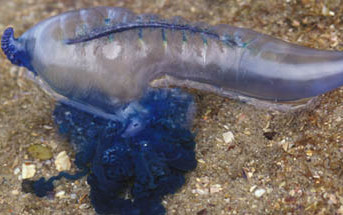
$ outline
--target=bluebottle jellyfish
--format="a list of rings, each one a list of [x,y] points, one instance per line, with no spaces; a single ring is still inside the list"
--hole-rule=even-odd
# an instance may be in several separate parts
[[[76,179],[88,174],[88,182],[91,187],[91,201],[96,211],[101,214],[164,214],[165,210],[160,202],[163,196],[176,192],[184,183],[184,173],[196,167],[194,136],[190,130],[195,107],[192,96],[177,87],[187,87],[207,91],[253,103],[268,102],[272,105],[281,103],[298,104],[343,85],[343,52],[318,50],[288,43],[250,30],[224,25],[211,26],[204,24],[190,23],[179,17],[166,20],[151,14],[137,15],[123,8],[97,7],[68,12],[52,17],[37,24],[18,38],[14,38],[14,28],[8,28],[4,31],[1,42],[1,48],[10,61],[16,65],[26,67],[34,76],[36,81],[57,100],[53,116],[60,133],[68,137],[77,152],[75,162],[80,171],[73,175],[63,172],[47,180],[42,178],[37,181],[25,181],[24,187],[41,197],[53,191],[53,181],[63,178]]]

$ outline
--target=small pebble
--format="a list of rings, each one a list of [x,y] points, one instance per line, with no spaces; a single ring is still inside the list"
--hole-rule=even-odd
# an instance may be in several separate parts
[[[297,193],[294,192],[296,191],[292,189],[292,190],[289,191],[289,195],[292,196],[293,196]]]
[[[322,15],[327,16],[333,16],[336,14],[332,11],[328,9],[330,8],[328,8],[324,5],[323,4],[322,11]]]
[[[198,162],[203,164],[206,163],[203,159],[198,159]]]
[[[65,198],[65,191],[60,191],[56,193],[55,196],[58,198]]]
[[[51,164],[51,160],[48,160],[44,162],[44,165],[50,166]]]
[[[211,185],[210,188],[210,192],[211,194],[216,193],[221,191],[222,189],[220,184],[214,184],[216,185]]]
[[[192,191],[194,192],[192,193],[196,193],[200,195],[205,195],[209,194],[209,193],[207,189],[196,189]]]
[[[231,131],[227,131],[229,132],[223,133],[223,136],[222,134],[225,143],[230,143],[234,140],[234,136],[232,132]]]
[[[20,173],[20,168],[18,167],[14,169],[14,175],[16,175]]]
[[[44,129],[49,130],[53,129],[53,127],[48,125],[44,125],[43,127]]]
[[[72,199],[76,199],[77,197],[77,195],[73,193],[73,194],[70,195],[71,200]]]
[[[259,198],[265,194],[266,190],[262,188],[258,188],[260,189],[256,189],[254,193],[254,195],[258,198]]]
[[[313,155],[313,151],[311,150],[306,150],[306,152],[305,152],[308,157],[311,157]]]
[[[19,193],[19,191],[17,190],[13,190],[11,193],[14,195],[18,195]]]
[[[281,188],[285,186],[286,185],[286,181],[285,183],[284,181],[279,184],[279,188]]]
[[[85,203],[83,205],[82,203],[79,207],[79,209],[85,209],[89,208],[89,205]]]
[[[67,151],[63,151],[59,153],[55,159],[55,165],[57,170],[60,171],[65,171],[70,170],[71,166],[71,163],[69,158],[66,152]]]
[[[22,179],[32,178],[35,174],[36,170],[34,169],[37,167],[33,164],[22,164]]]
[[[279,141],[279,145],[281,145],[281,146],[285,152],[286,152],[290,151],[288,150],[294,145],[288,141],[284,139],[280,142]]]
[[[328,197],[329,198],[328,203],[329,205],[333,204],[337,204],[338,202],[338,201],[335,195],[333,194],[329,194]]]
[[[46,145],[40,144],[35,144],[33,145],[32,145],[28,148],[28,152],[33,158],[43,160],[47,160],[51,159],[53,155],[50,148],[45,146]]]
[[[256,189],[257,185],[253,185],[249,190],[251,192],[252,192]]]
[[[17,67],[11,67],[10,71],[9,72],[12,77],[15,77],[17,75],[18,69]]]
[[[252,135],[250,134],[252,133],[248,130],[244,130],[246,131],[242,132],[248,136]]]

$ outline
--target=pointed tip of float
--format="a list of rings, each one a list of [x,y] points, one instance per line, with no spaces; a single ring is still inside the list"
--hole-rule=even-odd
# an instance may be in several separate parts
[[[26,67],[36,75],[30,63],[30,57],[26,50],[25,45],[25,41],[18,39],[14,37],[14,31],[13,27],[9,26],[4,31],[1,40],[1,48],[3,52],[11,63],[15,65],[22,66]]]
[[[18,52],[20,48],[18,46],[19,43],[18,43],[16,38],[14,38],[14,31],[13,27],[7,27],[3,33],[1,40],[1,48],[4,53],[11,62],[13,64],[21,66],[22,65],[19,59],[18,58]]]

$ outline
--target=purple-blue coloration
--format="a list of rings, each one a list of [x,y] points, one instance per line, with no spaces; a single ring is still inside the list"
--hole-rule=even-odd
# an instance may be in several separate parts
[[[31,71],[34,72],[33,68],[30,64],[31,59],[30,58],[27,54],[24,47],[21,47],[21,43],[16,39],[14,37],[14,32],[13,28],[7,28],[4,32],[1,41],[1,47],[3,51],[11,62],[11,63],[19,66],[23,66],[27,68]]]
[[[149,90],[143,98],[138,101],[119,108],[116,112],[130,112],[126,119],[127,125],[122,122],[108,119],[84,112],[64,104],[57,104],[54,113],[54,119],[59,129],[60,133],[69,138],[77,153],[75,163],[81,171],[73,175],[63,172],[47,180],[41,178],[37,181],[24,181],[25,191],[34,193],[41,198],[54,190],[53,182],[63,177],[70,180],[75,180],[89,173],[88,183],[91,187],[90,199],[97,213],[103,214],[135,214],[139,215],[164,214],[165,210],[161,203],[163,196],[174,193],[185,183],[184,173],[196,167],[194,135],[189,131],[190,123],[190,112],[194,108],[192,97],[176,89],[156,89]],[[144,114],[134,111],[132,107],[138,105],[147,109]],[[137,130],[133,129],[132,121],[143,127]],[[131,198],[124,198],[125,194],[130,194]]]
[[[149,90],[145,96],[139,101],[139,105],[148,109],[147,115],[142,117],[140,113],[132,112],[126,121],[130,122],[133,117],[138,121],[145,121],[144,128],[128,138],[123,136],[130,124],[124,125],[120,122],[106,119],[82,112],[78,110],[62,104],[57,105],[54,114],[55,121],[62,133],[70,138],[78,152],[76,161],[79,168],[84,169],[88,163],[91,167],[91,173],[88,178],[88,182],[91,187],[91,200],[97,212],[103,214],[164,214],[164,209],[161,203],[161,199],[164,195],[173,193],[184,184],[184,172],[195,169],[196,163],[194,149],[195,145],[194,138],[189,129],[189,116],[188,112],[192,110],[193,102],[192,97],[178,90]],[[131,193],[132,199],[124,199],[123,193]],[[146,123],[144,117],[151,119]],[[122,108],[131,109],[130,105]]]
[[[2,50],[13,64],[26,67],[35,74],[36,80],[59,101],[54,113],[55,120],[61,133],[69,137],[77,152],[76,163],[81,172],[73,175],[63,172],[47,180],[42,178],[35,182],[25,183],[39,196],[44,196],[53,189],[53,181],[61,178],[76,179],[88,173],[88,182],[91,187],[91,201],[98,213],[131,214],[164,214],[164,209],[160,202],[164,195],[174,193],[184,182],[183,173],[196,167],[193,136],[189,130],[194,109],[192,100],[190,96],[178,90],[159,88],[178,87],[188,87],[208,91],[254,103],[258,101],[279,102],[296,102],[300,100],[312,98],[343,85],[343,52],[317,50],[287,43],[250,30],[224,25],[210,26],[202,24],[189,23],[178,16],[168,21],[151,14],[137,15],[123,8],[98,7],[68,12],[48,19],[37,24],[18,38],[14,38],[13,28],[6,29],[2,37],[1,44]],[[122,198],[124,192],[130,192],[131,199]]]
[[[11,29],[5,31],[3,38],[3,50],[13,63],[26,67],[37,75],[38,81],[56,97],[80,109],[102,116],[116,118],[111,111],[113,106],[119,106],[138,99],[151,87],[184,86],[213,92],[223,95],[250,101],[262,100],[269,101],[292,102],[312,98],[342,85],[343,52],[317,50],[290,44],[250,30],[224,25],[211,26],[190,23],[178,17],[166,21],[152,14],[137,15],[123,8],[98,7],[68,12],[48,19],[39,23],[16,40]]]

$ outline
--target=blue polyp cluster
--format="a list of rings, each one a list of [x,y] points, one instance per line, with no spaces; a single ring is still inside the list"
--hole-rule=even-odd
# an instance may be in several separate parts
[[[1,39],[1,47],[3,51],[12,64],[19,65],[20,63],[16,56],[17,49],[13,43],[14,39],[15,40],[14,36],[14,32],[13,28],[10,27],[6,29],[5,30]]]
[[[6,28],[3,34],[1,40],[1,49],[2,49],[4,53],[11,62],[11,63],[19,66],[23,66],[30,70],[31,71],[36,75],[35,71],[31,65],[31,61],[30,57],[26,51],[24,46],[18,39],[14,38],[14,31],[12,27]]]
[[[149,214],[164,214],[165,210],[161,203],[162,196],[176,192],[185,182],[184,173],[197,167],[194,150],[195,146],[194,137],[190,130],[190,111],[194,104],[191,96],[176,89],[155,89],[148,91],[144,97],[138,102],[138,106],[144,108],[144,115],[139,111],[132,111],[127,116],[127,111],[123,111],[128,105],[118,110],[116,114],[126,113],[126,119],[122,121],[115,121],[102,118],[76,109],[61,103],[57,104],[54,113],[54,118],[60,132],[69,138],[77,152],[75,163],[81,171],[73,176],[63,172],[58,176],[53,177],[46,181],[42,178],[33,184],[34,192],[39,196],[46,194],[53,189],[52,181],[64,177],[71,179],[76,179],[85,174],[89,167],[88,183],[91,187],[90,198],[97,213],[104,214],[134,214],[140,215]],[[137,124],[144,127],[133,132],[132,127]],[[132,120],[136,123],[132,126]]]

